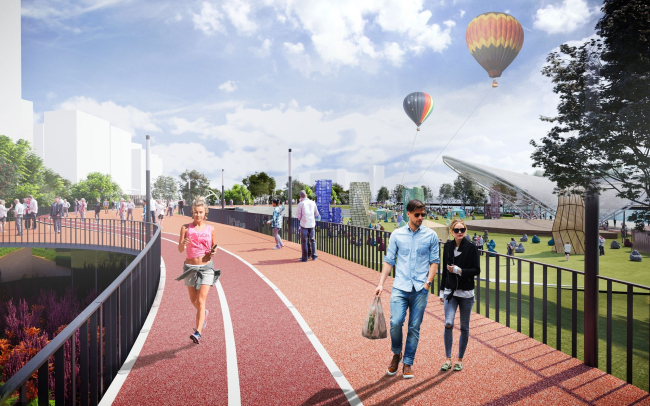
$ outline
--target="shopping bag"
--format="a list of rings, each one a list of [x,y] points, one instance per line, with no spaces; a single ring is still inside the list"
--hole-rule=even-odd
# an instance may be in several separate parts
[[[376,295],[370,307],[368,316],[365,321],[362,330],[362,336],[371,339],[382,339],[387,337],[387,333],[386,324],[382,307],[380,297]]]

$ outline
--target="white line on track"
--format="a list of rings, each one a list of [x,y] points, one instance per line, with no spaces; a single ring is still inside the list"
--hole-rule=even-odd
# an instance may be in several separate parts
[[[159,285],[155,298],[150,311],[136,340],[124,363],[118,372],[116,376],[100,401],[99,406],[111,405],[114,401],[119,392],[131,371],[148,337],[151,328],[158,312],[164,291],[166,276],[166,269],[164,261],[161,256],[161,271]]]

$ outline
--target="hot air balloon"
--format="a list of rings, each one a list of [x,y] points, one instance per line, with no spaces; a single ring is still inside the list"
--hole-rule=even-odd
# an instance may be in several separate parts
[[[420,129],[420,125],[426,120],[433,110],[433,100],[429,94],[422,92],[414,92],[405,97],[403,103],[403,107],[406,113],[416,125],[418,132]]]
[[[488,73],[489,77],[494,78],[493,87],[498,87],[496,80],[517,56],[522,47],[524,40],[524,33],[521,25],[516,18],[508,14],[499,12],[488,12],[475,17],[468,25],[466,32],[466,40],[469,51],[476,60]]]

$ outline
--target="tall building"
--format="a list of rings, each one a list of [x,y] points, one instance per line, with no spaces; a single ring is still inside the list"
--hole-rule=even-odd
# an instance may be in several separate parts
[[[369,171],[369,180],[371,195],[370,202],[375,202],[377,199],[377,195],[379,190],[384,184],[384,166],[375,165],[371,165]]]
[[[0,135],[5,135],[15,141],[23,139],[33,143],[33,102],[22,99],[21,30],[21,0],[1,0],[0,5],[0,55],[1,59],[0,68]]]

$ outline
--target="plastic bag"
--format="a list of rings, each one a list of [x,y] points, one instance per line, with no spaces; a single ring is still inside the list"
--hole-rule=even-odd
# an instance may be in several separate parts
[[[376,296],[373,301],[370,307],[368,316],[365,321],[362,330],[362,336],[371,339],[382,339],[387,337],[386,321],[385,320],[380,298],[379,296]]]

